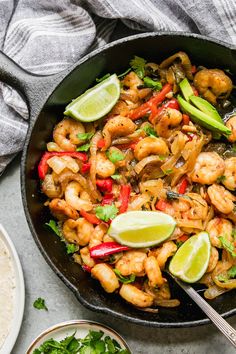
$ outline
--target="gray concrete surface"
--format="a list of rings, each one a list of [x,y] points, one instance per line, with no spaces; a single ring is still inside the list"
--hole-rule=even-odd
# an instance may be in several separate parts
[[[43,259],[32,238],[25,219],[20,192],[20,178],[19,163],[20,159],[17,157],[0,179],[0,221],[9,233],[15,245],[21,260],[25,277],[26,289],[26,301],[24,318],[20,334],[12,354],[25,354],[26,350],[30,343],[40,332],[48,327],[61,321],[76,319],[86,319],[95,320],[111,326],[124,336],[130,345],[134,354],[181,354],[233,354],[235,351],[223,336],[211,325],[204,326],[196,328],[182,329],[154,329],[138,326],[123,322],[121,320],[113,319],[105,315],[97,314],[89,311],[82,306],[60,280],[52,271]],[[49,311],[39,311],[33,308],[32,303],[38,297],[45,298]],[[236,317],[229,319],[230,324],[236,327]]]

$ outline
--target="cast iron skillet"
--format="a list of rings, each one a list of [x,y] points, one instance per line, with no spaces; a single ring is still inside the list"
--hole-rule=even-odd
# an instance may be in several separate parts
[[[29,109],[31,122],[25,144],[22,161],[22,170],[21,177],[23,202],[26,216],[32,234],[41,252],[48,263],[56,273],[73,292],[82,304],[93,311],[102,312],[126,320],[143,325],[157,327],[184,327],[200,325],[209,322],[199,308],[194,305],[178,286],[171,283],[172,296],[181,300],[181,306],[174,309],[161,308],[158,314],[154,314],[142,312],[125,303],[118,295],[111,295],[104,292],[98,283],[94,280],[67,256],[63,245],[58,238],[46,229],[44,225],[50,218],[49,212],[43,205],[44,197],[40,192],[37,174],[37,164],[46,146],[46,142],[50,141],[52,130],[55,123],[63,117],[63,110],[66,104],[85,90],[94,82],[96,77],[100,77],[105,73],[120,73],[127,68],[130,60],[135,54],[157,62],[180,50],[186,51],[193,62],[213,68],[227,68],[236,74],[236,50],[224,43],[197,35],[177,33],[146,33],[132,36],[112,43],[86,56],[74,66],[66,71],[57,75],[42,77],[29,74],[13,62],[2,53],[0,53],[0,79],[14,87],[26,98]],[[211,302],[216,310],[225,317],[230,316],[236,313],[236,301],[235,292],[229,292]],[[40,282],[40,269],[38,274]]]

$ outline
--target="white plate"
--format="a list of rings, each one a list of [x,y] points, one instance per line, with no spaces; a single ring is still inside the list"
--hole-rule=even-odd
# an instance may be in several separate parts
[[[33,354],[33,351],[46,341],[52,338],[58,341],[62,340],[66,337],[71,335],[76,332],[76,338],[84,338],[88,334],[89,330],[102,331],[107,335],[116,340],[120,345],[122,349],[127,349],[131,354],[131,351],[124,339],[115,331],[112,329],[96,322],[84,320],[73,320],[71,321],[63,322],[49,328],[39,335],[32,343],[28,349],[26,354]]]
[[[0,354],[10,353],[15,343],[19,333],[23,317],[24,310],[25,296],[25,290],[23,274],[20,262],[14,245],[6,231],[0,223],[0,238],[4,243],[6,247],[9,252],[12,262],[13,268],[15,275],[15,286],[16,284],[15,291],[14,302],[13,319],[12,319],[10,331],[1,349],[0,350]]]

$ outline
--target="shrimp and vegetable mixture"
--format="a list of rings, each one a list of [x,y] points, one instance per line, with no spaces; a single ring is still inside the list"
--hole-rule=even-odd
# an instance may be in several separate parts
[[[54,218],[48,224],[64,241],[67,251],[80,266],[100,283],[105,292],[119,294],[125,301],[144,311],[158,312],[158,306],[173,307],[180,305],[179,299],[172,299],[166,269],[175,269],[180,264],[184,267],[198,267],[194,276],[182,275],[187,282],[198,281],[206,286],[205,297],[211,299],[236,287],[236,241],[235,237],[236,209],[236,155],[234,143],[236,139],[236,113],[227,114],[228,120],[224,123],[222,116],[226,101],[230,112],[230,100],[233,84],[229,75],[217,68],[207,68],[194,66],[185,52],[179,52],[157,64],[136,56],[131,60],[129,69],[122,75],[107,75],[95,86],[66,107],[65,115],[54,128],[51,141],[47,145],[47,150],[43,155],[38,167],[41,188],[47,199],[45,203]],[[188,248],[194,247],[195,252],[181,259]],[[207,251],[203,258],[201,249],[203,244]],[[173,271],[181,277],[181,267]],[[224,146],[223,150],[214,148],[218,144]]]

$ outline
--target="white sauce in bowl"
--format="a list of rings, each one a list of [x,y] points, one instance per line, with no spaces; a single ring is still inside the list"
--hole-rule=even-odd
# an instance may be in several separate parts
[[[0,350],[3,345],[11,329],[13,317],[15,300],[15,273],[13,267],[12,260],[9,252],[5,244],[0,237]]]

